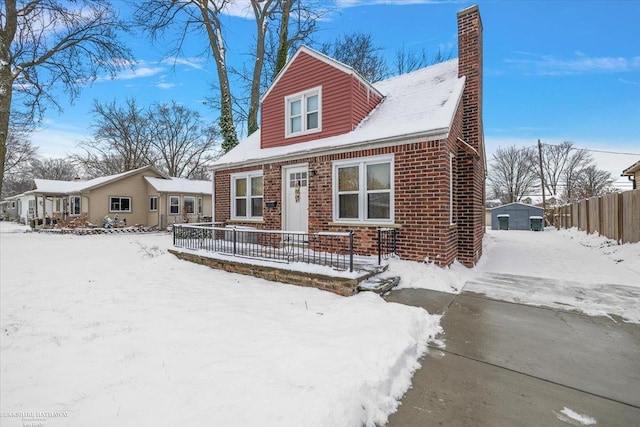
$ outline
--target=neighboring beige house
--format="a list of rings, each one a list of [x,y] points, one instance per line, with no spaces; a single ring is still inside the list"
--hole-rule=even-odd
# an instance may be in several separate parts
[[[89,222],[102,227],[104,216],[112,218],[117,214],[120,221],[126,221],[126,225],[138,225],[163,228],[177,222],[192,222],[211,216],[212,204],[211,182],[171,178],[152,166],[146,166],[141,168],[114,175],[87,180],[62,181],[54,180],[34,179],[34,189],[17,196],[22,201],[21,206],[30,208],[20,210],[18,214],[22,223],[34,218],[66,218],[86,214]]]
[[[633,182],[633,189],[637,189],[638,187],[638,183],[640,180],[640,161],[639,161],[634,164],[623,171],[622,176],[627,176],[629,180]]]
[[[144,176],[145,181],[149,184],[149,209],[147,223],[151,225],[159,225],[160,228],[164,228],[171,224],[189,222],[210,222],[212,215],[212,181],[198,181],[181,178],[172,178],[168,179],[149,176]],[[155,211],[153,208],[155,203]]]

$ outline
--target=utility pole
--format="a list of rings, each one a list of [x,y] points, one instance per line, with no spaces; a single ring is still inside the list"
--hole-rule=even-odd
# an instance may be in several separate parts
[[[544,217],[546,223],[546,208],[545,189],[544,174],[542,158],[542,147],[540,139],[538,139],[539,164],[540,170],[540,175],[542,194],[543,219]]]

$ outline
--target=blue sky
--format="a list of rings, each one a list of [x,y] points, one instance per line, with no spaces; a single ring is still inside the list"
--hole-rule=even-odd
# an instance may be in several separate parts
[[[457,52],[456,13],[472,4],[479,4],[484,27],[484,123],[486,147],[489,156],[498,145],[534,146],[539,138],[547,144],[570,140],[577,146],[596,150],[629,153],[634,155],[619,155],[593,152],[600,167],[617,175],[640,158],[640,24],[640,0],[614,1],[482,1],[476,2],[409,0],[337,0],[338,9],[320,23],[316,38],[320,41],[333,40],[338,34],[359,30],[371,33],[391,64],[396,50],[402,47],[434,53],[438,48]],[[104,102],[134,97],[142,107],[156,101],[175,100],[199,112],[208,119],[215,120],[217,114],[201,102],[211,93],[210,84],[216,77],[213,63],[195,55],[203,48],[193,41],[190,56],[174,61],[164,58],[162,48],[151,44],[141,34],[129,39],[137,61],[135,72],[125,71],[115,80],[101,79],[85,89],[73,105],[63,102],[64,112],[60,114],[50,108],[40,131],[31,137],[43,156],[60,156],[77,151],[76,142],[90,135],[91,107],[94,99]],[[253,21],[230,15],[226,18],[230,63],[238,65],[245,59],[250,45]]]

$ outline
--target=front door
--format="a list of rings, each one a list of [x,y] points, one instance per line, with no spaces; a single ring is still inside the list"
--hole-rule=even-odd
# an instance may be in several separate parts
[[[288,231],[299,231],[308,232],[308,167],[306,166],[300,166],[285,168],[283,179],[285,187],[283,208],[284,222],[284,229]]]

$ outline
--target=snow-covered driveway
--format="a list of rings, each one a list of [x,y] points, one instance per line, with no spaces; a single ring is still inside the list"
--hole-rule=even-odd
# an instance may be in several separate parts
[[[166,426],[191,425],[244,426],[346,426],[383,424],[410,384],[410,378],[430,338],[439,331],[439,316],[432,316],[422,309],[384,302],[379,296],[367,293],[346,298],[313,289],[290,286],[232,274],[181,261],[164,251],[172,241],[167,234],[82,236],[29,233],[10,224],[0,223],[0,326],[0,406],[2,427],[24,426],[20,412],[43,411],[66,417],[45,419],[44,426]]]

